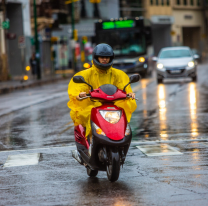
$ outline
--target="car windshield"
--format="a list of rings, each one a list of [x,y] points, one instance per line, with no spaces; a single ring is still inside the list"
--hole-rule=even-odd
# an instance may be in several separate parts
[[[180,58],[187,57],[191,57],[191,54],[189,50],[185,49],[177,49],[173,50],[165,50],[160,53],[159,58],[165,59],[166,58]]]

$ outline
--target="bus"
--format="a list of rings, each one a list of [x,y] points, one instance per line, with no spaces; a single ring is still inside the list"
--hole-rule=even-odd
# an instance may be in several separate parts
[[[142,17],[137,17],[133,19],[126,18],[112,19],[108,21],[99,20],[99,21],[95,23],[95,38],[94,40],[96,44],[103,43],[107,43],[113,48],[115,56],[114,62],[113,66],[118,69],[122,70],[125,72],[137,72],[144,76],[148,75],[151,72],[149,68],[148,61],[149,54],[151,51],[152,45],[151,47],[152,41],[151,28],[150,21]]]

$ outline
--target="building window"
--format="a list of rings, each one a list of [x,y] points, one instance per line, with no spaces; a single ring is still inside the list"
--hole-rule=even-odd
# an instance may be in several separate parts
[[[194,3],[194,0],[190,0],[190,3],[193,7]]]
[[[167,6],[169,6],[170,5],[170,1],[168,0],[167,1]]]
[[[185,5],[187,5],[187,0],[184,0],[183,3]]]
[[[156,5],[160,5],[159,4],[158,0],[156,0]]]
[[[123,17],[132,17],[130,18],[135,17],[142,16],[143,12],[143,9],[142,0],[119,0],[120,6],[120,16]],[[151,1],[150,2],[151,4]]]
[[[161,4],[163,7],[164,3],[164,0],[161,0]]]
[[[177,0],[177,5],[180,5],[180,0]]]
[[[153,0],[150,0],[150,4],[153,5]]]
[[[201,1],[199,0],[197,0],[197,6],[200,6],[201,5]]]

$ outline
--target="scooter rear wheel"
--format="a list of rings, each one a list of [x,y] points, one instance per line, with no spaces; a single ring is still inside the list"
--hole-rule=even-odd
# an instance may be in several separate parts
[[[109,181],[114,182],[118,180],[120,172],[120,156],[118,151],[115,152],[111,151],[108,154],[109,164],[107,166],[107,176]]]
[[[94,177],[98,174],[98,170],[93,170],[88,167],[87,168],[87,172],[88,176],[93,177]]]

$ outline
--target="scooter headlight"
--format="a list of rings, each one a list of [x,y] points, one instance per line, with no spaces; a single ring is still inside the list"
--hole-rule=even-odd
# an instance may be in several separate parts
[[[107,135],[101,130],[103,129],[99,128],[93,121],[93,125],[95,129],[97,134],[105,136]]]
[[[132,134],[131,133],[131,129],[129,124],[127,124],[126,131],[125,132],[125,136]]]
[[[120,120],[121,116],[121,110],[113,111],[107,111],[101,110],[99,111],[101,115],[104,119],[112,124],[115,124],[116,123]]]

